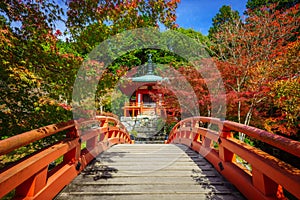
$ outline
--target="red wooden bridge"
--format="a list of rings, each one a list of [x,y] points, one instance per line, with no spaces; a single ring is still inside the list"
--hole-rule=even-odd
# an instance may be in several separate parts
[[[77,127],[77,122],[72,121],[51,125],[34,130],[0,141],[0,155],[8,154],[19,148],[52,135],[66,133],[65,139],[34,153],[1,170],[0,179],[0,199],[12,191],[15,199],[94,199],[180,199],[184,198],[217,199],[285,199],[284,193],[296,199],[300,199],[300,170],[293,166],[261,150],[233,138],[233,132],[242,132],[252,138],[274,147],[293,156],[298,160],[300,156],[300,142],[286,138],[252,127],[229,121],[222,121],[216,118],[202,117],[189,118],[179,122],[172,130],[165,144],[134,144],[125,128],[116,118],[100,116],[95,119],[80,122],[80,128]],[[208,129],[200,126],[204,123],[210,123],[213,128]],[[49,165],[58,160],[62,161],[50,169]],[[242,164],[247,161],[247,165]]]

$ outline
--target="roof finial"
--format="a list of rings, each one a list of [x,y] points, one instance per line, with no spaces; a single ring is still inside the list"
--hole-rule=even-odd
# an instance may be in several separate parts
[[[148,70],[147,74],[150,75],[154,74],[153,73],[153,65],[151,57],[152,57],[152,56],[151,52],[149,55],[148,53],[148,62],[147,67],[148,65]]]
[[[152,54],[150,54],[152,53],[148,54],[148,62],[151,62],[152,64],[152,58],[151,60]]]

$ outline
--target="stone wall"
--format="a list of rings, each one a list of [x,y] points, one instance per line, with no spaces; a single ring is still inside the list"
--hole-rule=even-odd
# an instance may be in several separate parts
[[[162,121],[161,117],[157,116],[141,115],[134,117],[121,117],[121,121],[125,126],[129,132],[133,135],[138,138],[151,138],[153,137],[160,132],[163,127],[163,123],[160,122]]]

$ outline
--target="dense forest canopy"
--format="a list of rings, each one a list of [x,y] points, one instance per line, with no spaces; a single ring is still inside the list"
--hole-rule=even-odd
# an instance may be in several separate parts
[[[72,91],[77,72],[84,60],[88,58],[88,54],[98,45],[110,37],[122,32],[139,28],[153,27],[157,29],[162,26],[167,30],[173,30],[191,38],[205,49],[213,60],[221,73],[226,91],[227,105],[227,119],[255,126],[277,134],[282,134],[299,140],[300,93],[299,34],[299,4],[295,1],[282,0],[262,1],[248,0],[247,5],[247,16],[246,20],[241,20],[238,12],[225,4],[212,20],[212,26],[207,37],[196,30],[180,28],[176,23],[176,10],[179,0],[173,0],[91,1],[69,0],[63,6],[55,1],[31,1],[5,0],[0,2],[0,44],[1,48],[0,61],[0,123],[1,139],[52,123],[68,120],[72,118]],[[98,109],[103,109],[108,112],[114,110],[111,105],[115,85],[132,67],[144,64],[150,52],[153,56],[153,62],[165,65],[183,74],[193,87],[199,100],[199,109],[203,115],[210,115],[211,101],[206,85],[201,74],[194,72],[191,64],[181,57],[172,52],[172,45],[185,45],[174,42],[166,30],[166,42],[169,42],[169,50],[153,49],[136,49],[116,58],[112,64],[108,66],[97,87],[96,102]],[[167,104],[167,108],[179,111],[178,105],[170,93],[165,100]],[[66,30],[57,30],[57,23],[65,23]],[[135,41],[133,37],[131,41],[134,45]]]

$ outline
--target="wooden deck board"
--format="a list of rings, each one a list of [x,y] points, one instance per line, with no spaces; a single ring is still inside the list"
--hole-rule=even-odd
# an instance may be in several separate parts
[[[132,200],[137,199],[170,199],[174,200],[179,199],[244,199],[242,195],[228,182],[202,157],[195,152],[182,145],[148,144],[138,144],[134,145],[118,145],[113,147],[101,154],[69,185],[55,198],[59,200],[68,199],[86,199],[90,200],[95,199],[128,199]]]

